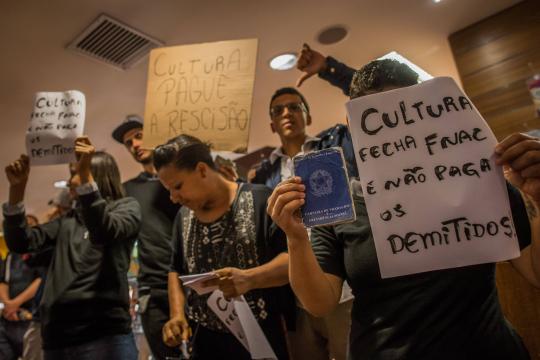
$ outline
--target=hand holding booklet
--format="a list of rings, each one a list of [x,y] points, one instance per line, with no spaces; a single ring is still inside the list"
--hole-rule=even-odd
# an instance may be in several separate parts
[[[335,147],[313,152],[303,155],[298,155],[293,158],[295,176],[299,176],[305,186],[305,203],[301,210],[303,221],[305,226],[310,227],[320,226],[340,223],[354,221],[356,217],[347,172],[343,155],[341,148]]]

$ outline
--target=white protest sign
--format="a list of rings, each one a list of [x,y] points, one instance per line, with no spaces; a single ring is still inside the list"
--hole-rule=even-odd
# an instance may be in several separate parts
[[[144,124],[144,138],[145,146],[151,148],[163,143],[175,136],[182,134],[189,134],[211,143],[216,151],[247,152],[249,128],[257,52],[257,39],[249,39],[176,46],[154,49],[150,54]]]
[[[497,141],[486,123],[476,109],[451,78],[437,78],[418,85],[358,98],[346,103],[348,116],[363,192],[366,202],[381,274],[383,278],[441,269],[506,260],[519,256],[519,246],[516,238],[502,168],[494,164],[494,149]]]
[[[251,354],[252,359],[277,359],[277,358],[248,304],[243,296],[241,296],[227,301],[220,290],[217,290],[208,298],[207,303],[210,308],[226,326],[229,330],[242,344]]]
[[[83,93],[75,90],[61,92],[39,92],[35,94],[34,106],[26,135],[26,142],[27,152],[31,165],[47,165],[67,163],[75,161],[74,144],[75,139],[83,134],[85,115],[85,97]]]

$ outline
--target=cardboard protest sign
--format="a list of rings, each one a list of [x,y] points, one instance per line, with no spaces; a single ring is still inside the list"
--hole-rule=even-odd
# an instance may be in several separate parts
[[[358,166],[381,272],[383,278],[441,269],[506,260],[519,256],[519,246],[516,238],[502,168],[494,164],[494,148],[497,142],[488,126],[476,109],[451,78],[437,78],[418,85],[358,98],[347,103],[348,117]]]
[[[83,93],[75,90],[61,92],[39,92],[35,94],[34,106],[26,135],[26,146],[31,165],[47,165],[67,163],[75,161],[74,144],[75,139],[83,134],[85,115],[85,97]]]
[[[207,303],[210,308],[226,326],[229,330],[242,344],[250,353],[252,359],[277,359],[277,358],[248,304],[243,296],[227,300],[220,290],[215,290],[211,296],[207,299]]]
[[[214,150],[225,151],[245,152],[247,149],[257,50],[257,39],[250,39],[160,48],[152,50],[150,55],[144,125],[144,137],[145,147],[151,148],[163,143],[175,136],[182,134],[189,134],[211,143]]]

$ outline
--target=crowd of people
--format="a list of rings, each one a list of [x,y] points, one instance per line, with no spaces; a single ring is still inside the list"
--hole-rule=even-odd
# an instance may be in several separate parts
[[[143,329],[154,359],[181,359],[187,350],[193,359],[251,359],[251,354],[207,305],[208,294],[201,295],[183,285],[179,275],[215,274],[203,285],[221,290],[227,300],[243,295],[278,359],[507,359],[526,359],[530,357],[522,341],[502,313],[496,289],[494,263],[447,269],[390,278],[381,277],[364,197],[359,184],[359,175],[349,127],[340,123],[312,137],[305,130],[313,121],[308,102],[297,87],[315,74],[353,98],[418,84],[418,75],[406,65],[393,60],[377,60],[355,70],[304,45],[297,67],[302,73],[296,87],[284,87],[275,91],[269,102],[270,130],[279,137],[280,145],[242,180],[235,171],[213,161],[210,145],[190,135],[180,135],[153,149],[144,148],[143,121],[132,114],[113,131],[112,138],[125,147],[142,169],[139,175],[123,183],[114,157],[93,147],[100,140],[80,136],[74,144],[78,162],[70,164],[69,197],[73,205],[56,213],[50,221],[40,224],[24,211],[24,197],[31,167],[25,154],[5,167],[9,185],[9,198],[3,207],[5,239],[10,251],[0,273],[0,302],[4,303],[0,328],[0,359],[137,359],[138,353],[131,328],[130,301],[127,274],[134,245],[138,251],[138,306]],[[531,284],[540,288],[540,140],[524,134],[514,134],[500,142],[494,150],[496,163],[504,167],[508,193],[521,255],[510,263]],[[335,146],[342,148],[351,184],[357,217],[354,222],[306,229],[298,213],[305,202],[305,185],[292,172],[292,157]]]

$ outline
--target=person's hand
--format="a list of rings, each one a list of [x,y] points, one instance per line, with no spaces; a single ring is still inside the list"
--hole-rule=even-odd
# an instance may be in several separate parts
[[[163,341],[167,346],[172,347],[176,347],[180,345],[183,341],[187,341],[191,335],[191,329],[186,318],[184,314],[170,318],[170,320],[166,322],[162,329],[162,335]]]
[[[2,317],[9,321],[19,321],[19,318],[17,313],[19,309],[19,305],[13,301],[9,300],[4,303],[4,308],[2,311]]]
[[[540,204],[540,139],[524,134],[516,133],[507,137],[497,145],[495,149],[496,157],[496,164],[503,166],[505,176],[508,182],[509,182],[538,204]]]
[[[82,184],[87,183],[93,181],[93,180],[90,168],[91,162],[92,157],[95,152],[95,147],[91,143],[87,136],[80,136],[75,141],[75,151],[78,161],[77,160],[76,170],[80,177]]]
[[[228,299],[234,298],[244,294],[252,289],[252,285],[251,278],[249,274],[249,270],[244,270],[232,267],[227,267],[213,272],[217,275],[217,278],[208,280],[203,283],[204,287],[217,286],[223,293],[225,298]]]
[[[14,205],[22,201],[23,201],[27,182],[28,180],[30,168],[28,155],[21,155],[19,159],[18,159],[6,166],[5,171],[8,181],[10,185],[9,190],[9,197],[8,202],[10,205]]]
[[[223,164],[219,164],[221,165],[217,165],[217,170],[227,179],[231,181],[237,181],[239,177],[237,172],[234,166]]]
[[[297,62],[297,68],[303,73],[297,81],[296,86],[300,87],[304,81],[308,79],[314,75],[325,70],[327,66],[326,57],[320,53],[316,51],[311,49],[308,44],[303,44],[302,50],[299,58]]]
[[[300,177],[293,177],[282,182],[275,188],[268,200],[267,211],[272,219],[285,233],[289,241],[295,241],[293,240],[307,237],[307,232],[301,218],[300,209],[305,204],[305,187],[302,183]]]
[[[30,167],[29,163],[29,159],[27,155],[21,155],[18,159],[14,161],[5,167],[5,172],[10,186],[15,187],[19,186],[21,187],[25,187],[29,176]]]

